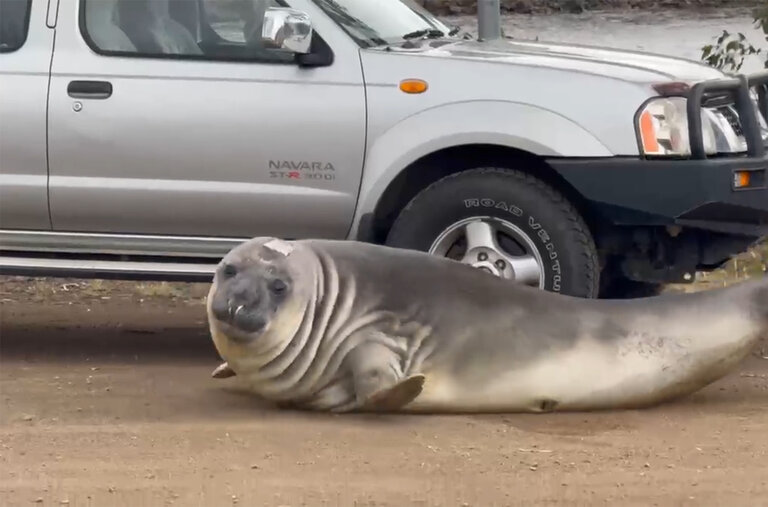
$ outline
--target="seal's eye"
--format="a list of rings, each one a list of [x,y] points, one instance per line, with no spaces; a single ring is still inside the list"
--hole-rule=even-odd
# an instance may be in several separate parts
[[[282,294],[286,291],[287,287],[286,283],[280,279],[276,279],[270,282],[270,290],[276,294]]]
[[[237,273],[237,269],[234,265],[230,264],[224,264],[222,272],[225,277],[231,277],[236,275]]]

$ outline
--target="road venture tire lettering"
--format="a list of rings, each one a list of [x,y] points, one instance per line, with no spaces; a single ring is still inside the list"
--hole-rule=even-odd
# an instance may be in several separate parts
[[[599,268],[594,241],[584,221],[575,208],[554,188],[529,174],[515,170],[499,168],[479,168],[465,171],[444,177],[421,191],[401,212],[391,230],[386,243],[392,246],[428,251],[433,241],[452,224],[469,217],[484,215],[506,220],[523,230],[535,244],[544,265],[545,279],[544,290],[589,298],[598,297]]]

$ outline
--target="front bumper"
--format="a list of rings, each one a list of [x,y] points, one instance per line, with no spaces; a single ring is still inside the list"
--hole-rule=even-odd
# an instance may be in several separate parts
[[[614,226],[656,226],[677,225],[719,232],[757,237],[768,236],[768,156],[732,158],[666,161],[634,158],[586,159],[549,159],[549,164],[589,203],[590,209]],[[752,186],[742,189],[733,188],[737,171],[750,171]]]
[[[759,237],[768,236],[768,148],[760,130],[757,114],[762,115],[768,122],[768,70],[749,75],[701,82],[684,91],[679,89],[670,93],[686,97],[691,154],[689,159],[654,159],[617,157],[604,159],[549,159],[549,164],[581,195],[591,204],[592,210],[614,225],[629,226],[678,225],[725,233]],[[705,153],[702,135],[701,106],[706,103],[729,95],[738,112],[738,122],[748,149],[744,155],[708,157]],[[736,188],[734,181],[739,171],[749,171],[751,184],[745,188]],[[752,88],[756,91],[758,106],[756,110],[750,97]]]

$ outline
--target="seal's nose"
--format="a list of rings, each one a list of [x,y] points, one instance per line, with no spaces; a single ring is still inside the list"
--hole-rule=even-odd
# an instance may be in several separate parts
[[[215,317],[219,320],[230,324],[246,332],[256,332],[261,330],[265,325],[264,320],[258,316],[258,312],[251,307],[238,300],[228,300],[225,298],[217,298],[212,305],[212,310]]]
[[[212,305],[212,311],[215,317],[219,320],[226,322],[228,322],[231,317],[229,310],[229,306],[226,298],[218,297],[213,300]]]
[[[259,279],[246,271],[241,271],[221,280],[216,294],[211,302],[211,309],[214,317],[221,322],[226,323],[248,333],[258,332],[266,327],[266,321],[262,313],[263,290]]]

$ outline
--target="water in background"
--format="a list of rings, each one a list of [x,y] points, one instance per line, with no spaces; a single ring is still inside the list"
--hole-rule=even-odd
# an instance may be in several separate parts
[[[712,42],[724,30],[744,33],[752,44],[766,52],[768,48],[763,33],[754,26],[749,9],[719,9],[704,11],[691,10],[650,12],[644,11],[604,12],[590,12],[578,14],[526,15],[504,15],[502,25],[505,35],[520,39],[537,39],[547,42],[568,42],[658,53],[700,61],[702,46]],[[458,25],[476,36],[476,18],[472,16],[446,16],[441,18],[450,23]],[[746,60],[741,72],[752,72],[763,69],[764,54],[762,59],[754,56]]]

